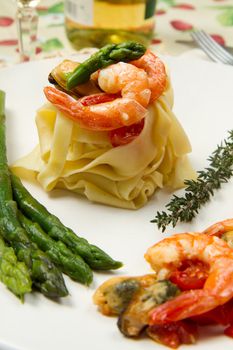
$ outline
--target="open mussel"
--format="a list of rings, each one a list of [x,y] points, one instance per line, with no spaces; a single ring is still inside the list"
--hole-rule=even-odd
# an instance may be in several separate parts
[[[80,63],[71,60],[65,59],[51,71],[48,77],[49,82],[54,85],[61,90],[73,96],[80,97],[88,95],[96,94],[101,93],[101,89],[99,88],[97,83],[96,80],[89,78],[91,79],[87,82],[83,84],[77,86],[70,90],[67,89],[67,81],[69,76]]]

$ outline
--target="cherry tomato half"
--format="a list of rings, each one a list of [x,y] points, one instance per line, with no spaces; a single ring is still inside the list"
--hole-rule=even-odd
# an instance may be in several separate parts
[[[194,289],[199,289],[203,288],[205,282],[208,276],[209,268],[209,266],[200,261],[196,261],[188,260],[183,262],[181,267],[172,273],[170,277],[170,281],[177,285],[182,291]]]
[[[147,331],[149,336],[156,341],[161,343],[169,347],[174,349],[178,348],[182,344],[192,344],[195,342],[197,335],[197,328],[195,322],[188,320],[184,320],[182,321],[174,322],[170,324],[162,325],[154,325],[149,327]]]
[[[127,144],[133,141],[141,132],[144,126],[144,119],[142,119],[139,123],[128,126],[123,127],[110,131],[109,134],[110,140],[113,147],[117,147],[118,146]],[[79,103],[80,101],[83,106],[89,106],[102,103],[109,102],[110,102],[121,96],[118,94],[112,94],[102,93],[100,94],[96,94],[83,97],[79,99]]]
[[[142,119],[139,123],[128,126],[123,127],[110,131],[109,134],[110,140],[113,147],[117,147],[118,146],[127,144],[133,141],[141,132],[144,126],[144,119]]]
[[[191,318],[194,320],[199,324],[201,325],[214,324],[220,324],[224,326],[231,325],[233,325],[233,298],[224,304],[219,306],[214,309],[207,312]],[[232,330],[228,330],[229,334]]]
[[[233,325],[232,325],[228,327],[224,330],[224,334],[228,336],[233,338]]]
[[[81,98],[79,100],[83,106],[89,106],[102,103],[109,102],[113,101],[114,100],[120,96],[118,94],[114,94],[100,93],[101,94],[88,95]]]

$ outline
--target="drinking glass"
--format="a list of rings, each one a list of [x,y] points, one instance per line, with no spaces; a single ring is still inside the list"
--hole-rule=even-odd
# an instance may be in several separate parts
[[[33,59],[36,49],[37,35],[38,19],[38,15],[36,9],[36,7],[41,0],[13,0],[17,4],[16,19],[17,28],[18,36],[18,44],[20,59],[21,62],[27,61]]]

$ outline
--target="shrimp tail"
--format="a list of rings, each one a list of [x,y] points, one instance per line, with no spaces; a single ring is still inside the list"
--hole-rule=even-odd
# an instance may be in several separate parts
[[[44,93],[47,99],[60,110],[66,114],[67,113],[71,114],[73,101],[75,101],[74,98],[73,98],[67,94],[55,88],[47,86],[47,87],[44,88]],[[77,103],[78,105],[78,101],[76,101]],[[81,109],[81,104],[80,107]]]

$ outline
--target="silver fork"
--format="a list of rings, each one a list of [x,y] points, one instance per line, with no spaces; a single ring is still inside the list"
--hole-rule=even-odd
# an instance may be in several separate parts
[[[209,58],[216,62],[219,62],[230,65],[233,65],[233,56],[228,52],[212,38],[212,37],[202,30],[198,31],[195,31],[191,33],[191,35],[193,39],[202,50],[206,53]]]

